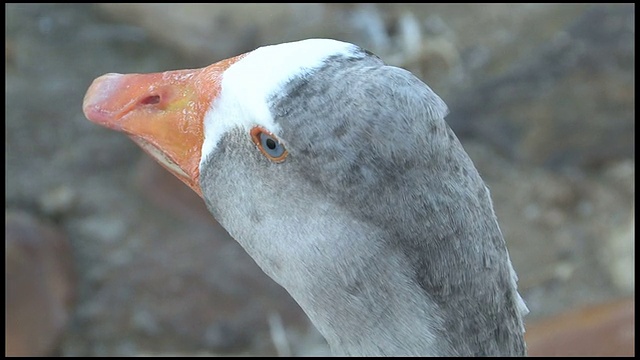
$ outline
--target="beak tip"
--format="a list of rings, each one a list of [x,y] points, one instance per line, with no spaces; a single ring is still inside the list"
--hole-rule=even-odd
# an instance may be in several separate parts
[[[111,122],[112,117],[110,113],[102,109],[99,104],[97,104],[85,101],[83,105],[83,112],[86,118],[92,122],[100,125],[108,127],[112,127]]]
[[[114,73],[109,73],[99,77],[94,80],[87,91],[83,100],[83,112],[88,119],[93,122],[105,126],[109,126],[112,119],[111,112],[107,108],[107,103],[112,96],[113,92],[117,90],[120,79],[125,75]]]

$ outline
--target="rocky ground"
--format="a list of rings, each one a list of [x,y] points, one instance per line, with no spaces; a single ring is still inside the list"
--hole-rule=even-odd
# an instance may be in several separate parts
[[[141,152],[128,138],[87,122],[81,111],[82,98],[92,79],[107,72],[145,72],[200,67],[259,46],[311,37],[331,37],[361,44],[392,64],[412,70],[448,102],[451,112],[447,118],[488,183],[515,268],[519,272],[521,292],[531,311],[527,323],[549,335],[553,319],[569,328],[587,328],[585,321],[605,312],[623,339],[633,338],[634,250],[634,114],[634,21],[634,5],[364,5],[353,4],[67,5],[6,5],[6,328],[7,354],[24,355],[255,354],[305,355],[326,353],[325,345],[293,300],[266,276],[210,216],[198,198]],[[539,331],[531,330],[530,351],[535,354],[545,354]],[[632,341],[616,347],[620,354],[634,353]],[[578,342],[571,351],[588,349]],[[606,351],[602,348],[590,348],[590,354]]]

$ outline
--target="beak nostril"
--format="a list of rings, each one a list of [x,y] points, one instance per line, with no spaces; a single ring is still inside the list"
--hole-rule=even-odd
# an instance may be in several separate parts
[[[154,105],[159,103],[160,101],[160,96],[158,95],[151,95],[141,100],[141,104],[144,105]]]

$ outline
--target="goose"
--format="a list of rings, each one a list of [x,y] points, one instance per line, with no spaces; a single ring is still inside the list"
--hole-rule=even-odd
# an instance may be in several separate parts
[[[517,290],[517,278],[493,208],[490,192],[451,128],[446,124],[447,106],[432,89],[407,70],[385,64],[378,56],[353,44],[329,39],[311,39],[268,46],[202,68],[149,74],[106,74],[94,80],[84,97],[83,112],[90,121],[125,134],[200,196],[213,216],[270,277],[290,293],[328,343],[333,354],[359,356],[526,356],[523,316],[529,311]]]

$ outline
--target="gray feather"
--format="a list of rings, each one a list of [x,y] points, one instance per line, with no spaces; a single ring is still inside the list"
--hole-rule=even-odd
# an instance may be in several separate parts
[[[378,58],[364,53],[354,58],[330,57],[321,68],[289,82],[282,93],[271,96],[271,112],[283,131],[279,135],[290,154],[285,162],[276,165],[260,154],[242,129],[235,129],[226,134],[201,171],[201,185],[210,211],[266,272],[292,294],[337,353],[359,355],[525,355],[521,303],[506,246],[496,220],[488,190],[467,154],[443,118],[447,113],[446,105],[430,88],[406,70],[384,65]]]

